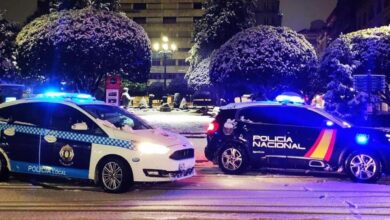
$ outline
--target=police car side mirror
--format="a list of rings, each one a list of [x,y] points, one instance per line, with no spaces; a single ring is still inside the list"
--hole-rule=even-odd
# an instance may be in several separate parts
[[[82,123],[76,123],[71,126],[72,130],[80,131],[84,131],[88,130],[88,125],[84,122],[80,122]]]

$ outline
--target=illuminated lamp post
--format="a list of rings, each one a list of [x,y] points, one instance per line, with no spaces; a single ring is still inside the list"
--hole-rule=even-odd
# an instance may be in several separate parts
[[[166,80],[167,66],[167,62],[166,62],[169,55],[171,55],[177,50],[177,46],[174,42],[170,43],[168,38],[167,36],[163,36],[160,42],[155,42],[153,45],[153,50],[162,56],[163,58],[164,74],[163,72],[164,86],[164,90],[165,92],[167,87]]]

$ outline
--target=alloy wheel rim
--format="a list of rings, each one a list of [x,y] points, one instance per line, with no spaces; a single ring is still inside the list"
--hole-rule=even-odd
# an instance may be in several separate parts
[[[375,175],[377,170],[377,166],[375,160],[371,156],[364,154],[358,154],[353,157],[350,162],[350,170],[355,177],[361,180],[366,180],[371,178]]]
[[[122,169],[117,162],[108,162],[103,168],[102,175],[103,183],[106,188],[110,190],[115,190],[119,188],[122,182],[123,177],[123,173]]]
[[[225,168],[232,171],[238,170],[241,167],[242,163],[242,155],[239,150],[238,150],[234,148],[227,148],[222,154],[222,163],[224,167]]]

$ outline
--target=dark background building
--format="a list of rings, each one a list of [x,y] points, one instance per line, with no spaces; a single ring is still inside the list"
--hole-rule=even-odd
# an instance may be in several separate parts
[[[346,34],[355,31],[368,28],[377,27],[390,24],[390,0],[339,0],[335,8],[329,16],[326,21],[326,25],[320,36],[318,38],[317,49],[320,53],[335,39],[341,34]]]

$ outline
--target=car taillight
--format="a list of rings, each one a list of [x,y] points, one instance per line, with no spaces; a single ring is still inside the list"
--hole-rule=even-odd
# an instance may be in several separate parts
[[[219,126],[218,122],[216,121],[212,121],[209,125],[207,130],[207,134],[212,134],[216,132],[218,130]]]

